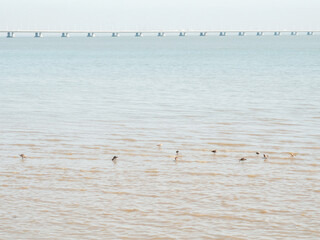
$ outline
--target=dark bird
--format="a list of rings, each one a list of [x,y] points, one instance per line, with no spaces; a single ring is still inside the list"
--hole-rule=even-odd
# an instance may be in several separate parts
[[[210,152],[215,153],[217,152],[217,150],[213,150]]]
[[[242,162],[248,160],[246,158],[243,158],[239,159],[239,162]]]
[[[177,155],[179,155],[179,151],[177,149],[176,154]]]
[[[116,156],[115,155],[112,159],[113,162],[117,160],[119,158]]]
[[[23,161],[26,157],[26,155],[22,154],[18,155],[20,156]]]
[[[259,153],[261,152],[256,152],[257,155],[261,154]]]

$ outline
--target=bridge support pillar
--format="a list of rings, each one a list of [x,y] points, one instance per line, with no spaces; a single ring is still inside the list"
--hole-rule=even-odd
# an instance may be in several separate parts
[[[226,36],[226,32],[220,32],[219,36]]]
[[[179,36],[182,37],[186,36],[186,33],[185,32],[181,32],[180,31]]]
[[[61,37],[66,38],[70,37],[69,33],[63,32],[61,36]]]
[[[35,33],[34,37],[37,38],[42,38],[43,36],[44,35],[40,32],[35,32]]]
[[[165,33],[163,32],[159,32],[157,36],[160,37],[164,37],[165,35]]]
[[[200,32],[200,36],[206,36],[207,34],[207,32]]]
[[[257,32],[256,36],[257,35],[258,36],[262,36],[263,34],[263,32]]]
[[[240,36],[244,36],[245,34],[245,32],[239,32],[238,35]]]
[[[113,32],[112,35],[112,37],[118,37],[119,35],[119,33],[115,32]]]
[[[278,31],[279,32],[274,32],[274,36],[280,36],[281,33]]]
[[[308,34],[309,36],[314,34],[312,33],[314,32],[307,32],[307,36]]]
[[[15,33],[13,32],[7,32],[7,38],[14,38],[15,37]]]
[[[293,36],[297,35],[297,32],[291,32],[292,37]]]
[[[135,37],[142,37],[142,33],[140,32],[136,32]]]
[[[90,31],[87,35],[87,37],[92,37],[90,38],[95,37],[95,33],[91,32]]]

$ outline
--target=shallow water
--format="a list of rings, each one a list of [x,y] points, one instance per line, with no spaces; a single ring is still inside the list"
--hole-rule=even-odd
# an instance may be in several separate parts
[[[134,38],[130,37],[110,38],[103,37],[89,38],[74,37],[69,39],[51,38],[35,39],[28,37],[0,40],[0,239],[320,239],[320,233],[320,59],[320,36],[213,37],[154,37]],[[18,157],[22,152],[29,157],[24,162]],[[120,156],[116,165],[110,159],[115,155]],[[176,149],[180,151],[179,161],[174,161]],[[269,161],[262,160],[263,152],[269,155]],[[246,157],[247,161],[239,163],[240,157]],[[216,155],[210,152],[217,148]],[[292,158],[289,152],[297,153]]]

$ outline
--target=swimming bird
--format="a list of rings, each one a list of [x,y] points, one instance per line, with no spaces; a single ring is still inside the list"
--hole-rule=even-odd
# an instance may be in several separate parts
[[[174,161],[177,161],[178,160],[178,156],[176,156]]]
[[[215,153],[217,152],[217,150],[213,150],[210,152]]]
[[[177,149],[176,154],[177,155],[179,155],[179,151]]]
[[[118,159],[118,156],[114,156],[112,159],[113,163],[114,162]]]
[[[159,148],[162,147],[162,144],[157,144],[157,145]]]
[[[263,158],[264,160],[268,160],[269,156],[267,154],[263,154]]]
[[[26,155],[22,154],[18,155],[20,156],[23,161],[26,157]]]
[[[257,155],[261,154],[259,153],[261,152],[256,152]]]
[[[240,161],[238,162],[246,161],[248,159],[244,158],[242,158],[238,160]]]

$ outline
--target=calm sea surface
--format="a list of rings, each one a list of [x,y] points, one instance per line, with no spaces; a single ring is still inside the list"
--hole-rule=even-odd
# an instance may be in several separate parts
[[[320,36],[312,36],[214,37],[123,37],[115,38],[105,37],[87,38],[83,37],[35,39],[31,37],[0,38],[0,239],[254,239],[320,239]],[[22,152],[29,157],[23,162],[19,156]],[[178,160],[174,162],[176,149],[180,151]],[[269,155],[269,161],[262,159],[263,152]],[[119,157],[116,165],[111,160],[114,155]],[[248,158],[245,162],[238,162],[241,157]],[[295,157],[290,156],[290,152],[296,153]]]

